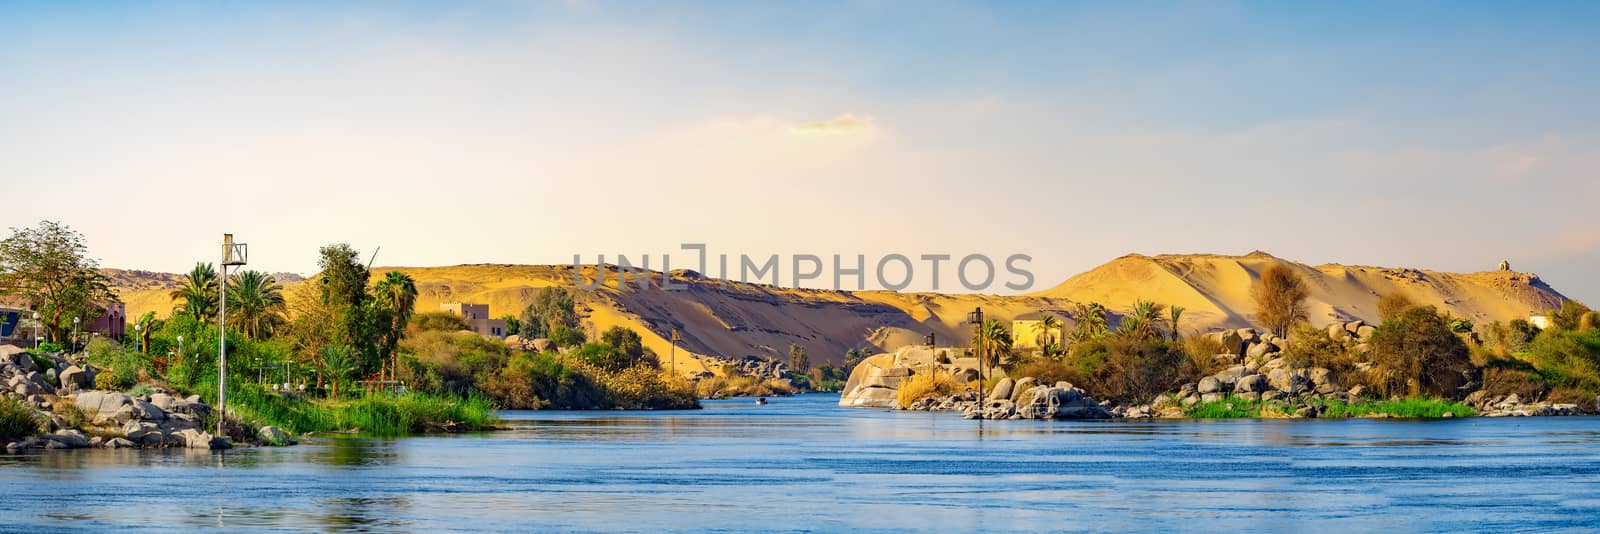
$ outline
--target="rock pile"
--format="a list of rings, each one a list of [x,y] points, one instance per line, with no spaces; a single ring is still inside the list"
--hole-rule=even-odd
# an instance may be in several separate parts
[[[1038,384],[1031,376],[1014,381],[1010,378],[1001,378],[983,401],[979,402],[977,391],[969,390],[939,398],[925,398],[914,403],[907,409],[918,411],[960,411],[966,419],[1010,420],[1031,419],[1036,420],[1059,419],[1109,419],[1115,416],[1082,390],[1066,382],[1058,382],[1053,385]]]
[[[1482,389],[1467,396],[1463,402],[1474,407],[1485,417],[1563,416],[1572,416],[1585,415],[1584,409],[1576,404],[1541,402],[1526,402],[1515,393],[1503,396],[1490,396]],[[1600,411],[1600,399],[1597,399],[1596,409]]]
[[[895,352],[875,355],[865,359],[854,367],[841,395],[839,406],[860,407],[893,408],[901,383],[908,378],[919,373],[938,372],[949,374],[962,384],[978,377],[976,358],[964,358],[963,348],[935,348],[924,345],[903,346]],[[991,369],[991,376],[1003,376],[1003,372]]]

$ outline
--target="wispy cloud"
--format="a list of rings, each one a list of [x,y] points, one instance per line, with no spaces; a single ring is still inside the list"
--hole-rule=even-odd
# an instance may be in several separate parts
[[[872,135],[878,132],[874,117],[867,115],[858,115],[851,113],[845,113],[826,120],[795,125],[789,128],[788,133],[793,136],[810,137],[827,137]]]

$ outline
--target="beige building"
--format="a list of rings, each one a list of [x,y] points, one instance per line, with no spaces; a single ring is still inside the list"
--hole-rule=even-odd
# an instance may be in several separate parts
[[[1021,349],[1039,349],[1045,337],[1040,334],[1045,334],[1039,313],[1030,313],[1022,316],[1012,321],[1012,335],[1014,348]],[[1063,330],[1060,326],[1049,329],[1048,336],[1054,345],[1060,346],[1063,341]]]
[[[462,318],[472,331],[486,337],[504,338],[508,335],[506,322],[502,319],[490,319],[489,305],[485,304],[461,303],[442,303],[440,306],[441,310],[454,314]]]

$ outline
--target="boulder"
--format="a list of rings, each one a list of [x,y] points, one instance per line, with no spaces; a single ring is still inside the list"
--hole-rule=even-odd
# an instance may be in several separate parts
[[[1235,397],[1242,399],[1250,401],[1258,401],[1262,399],[1262,393],[1258,392],[1251,391],[1249,392],[1236,393]]]
[[[1248,369],[1244,366],[1233,366],[1213,376],[1219,380],[1223,384],[1227,386],[1231,386],[1244,376],[1249,373]]]
[[[1369,340],[1376,331],[1376,327],[1369,325],[1362,325],[1355,332],[1357,339],[1364,341]]]
[[[150,396],[150,404],[164,411],[174,411],[176,407],[182,403],[181,399],[178,399],[167,393],[155,393]]]
[[[1358,397],[1363,396],[1366,392],[1366,388],[1362,385],[1357,385],[1352,387],[1348,390],[1348,394],[1353,397]]]
[[[102,423],[113,420],[125,406],[131,406],[132,400],[128,395],[118,392],[96,391],[84,391],[76,395],[74,399],[78,408],[95,423]],[[122,421],[137,418],[124,415]],[[125,413],[130,414],[134,413],[131,407]]]
[[[1257,374],[1241,377],[1237,382],[1234,389],[1235,393],[1260,393],[1268,390],[1269,388],[1267,377]]]
[[[167,419],[167,413],[162,409],[149,402],[138,399],[132,399],[131,403],[139,419],[149,421],[160,421]]]
[[[1344,323],[1343,326],[1347,333],[1354,335],[1358,333],[1362,327],[1367,325],[1361,320],[1356,320],[1350,322]]]
[[[527,342],[528,345],[532,347],[533,350],[539,353],[552,352],[556,347],[554,342],[546,338],[536,338]]]
[[[274,426],[264,426],[258,430],[257,436],[262,442],[271,445],[288,445],[294,443],[294,440],[290,437],[288,433]]]
[[[187,429],[176,434],[184,447],[192,449],[202,449],[215,450],[231,448],[231,444],[224,438],[217,438],[208,433],[193,429]]]
[[[1327,331],[1330,337],[1336,341],[1343,341],[1349,339],[1352,335],[1347,331],[1342,324],[1335,323],[1328,326]]]
[[[60,443],[63,447],[59,448],[85,448],[89,446],[89,439],[81,431],[70,429],[59,430],[44,437],[48,440],[55,443]]]
[[[1271,389],[1293,393],[1306,393],[1312,391],[1312,385],[1310,380],[1304,372],[1292,372],[1288,369],[1280,368],[1271,371],[1266,375]]]
[[[138,446],[135,442],[122,438],[115,438],[105,442],[105,447],[113,449],[130,448],[134,448]]]
[[[1007,377],[999,380],[990,393],[988,397],[991,400],[1009,400],[1011,396],[1012,390],[1015,383],[1011,378]]]
[[[1209,376],[1201,379],[1198,384],[1196,391],[1202,394],[1215,393],[1221,391],[1222,387],[1222,384],[1218,378]]]
[[[1242,337],[1235,331],[1226,331],[1212,334],[1213,339],[1219,342],[1224,348],[1224,352],[1237,356],[1242,356],[1244,353],[1244,342]]]
[[[1247,356],[1251,358],[1261,358],[1266,356],[1267,354],[1278,353],[1281,349],[1277,346],[1269,342],[1262,342],[1251,345],[1247,352]]]
[[[91,384],[86,370],[75,365],[71,365],[60,372],[58,376],[61,386],[64,390],[71,391],[82,389],[88,389]]]
[[[1015,403],[1022,404],[1021,398],[1032,388],[1036,385],[1037,381],[1034,377],[1024,377],[1015,381],[1012,389],[1012,393],[1010,400]]]

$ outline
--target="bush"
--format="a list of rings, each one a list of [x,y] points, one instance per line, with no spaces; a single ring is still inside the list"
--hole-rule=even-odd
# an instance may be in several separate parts
[[[59,342],[45,341],[39,344],[36,352],[41,353],[57,354],[64,351],[63,347]]]
[[[414,313],[410,319],[409,326],[413,332],[423,332],[427,331],[451,333],[471,329],[460,316],[444,311],[426,312]]]
[[[511,357],[504,368],[482,384],[484,391],[503,407],[509,409],[597,409],[603,407],[606,401],[604,393],[599,385],[592,378],[576,369],[562,365],[557,359],[557,355],[548,353],[532,355],[519,353]]]
[[[134,386],[126,391],[126,394],[133,397],[143,397],[151,395],[155,392],[151,385],[142,383]]]
[[[1583,304],[1573,300],[1565,300],[1559,309],[1548,314],[1555,329],[1566,330],[1581,330],[1583,318],[1593,311]]]
[[[132,384],[123,382],[117,374],[105,369],[95,375],[94,384],[95,389],[107,391],[120,391]]]
[[[795,393],[796,389],[792,383],[786,380],[776,379],[770,379],[762,380],[747,376],[718,376],[702,379],[694,384],[695,393],[699,398],[714,399],[718,398],[737,397],[788,396]]]
[[[136,351],[128,350],[114,342],[103,338],[96,338],[87,344],[86,351],[89,363],[103,369],[97,376],[97,388],[99,388],[99,377],[111,373],[116,375],[117,390],[138,383],[142,373],[147,376],[148,361],[143,354]]]
[[[1183,339],[1183,347],[1185,352],[1189,357],[1193,370],[1192,380],[1198,380],[1203,377],[1213,375],[1226,369],[1229,365],[1225,362],[1218,361],[1215,356],[1230,352],[1219,340],[1213,337],[1204,335],[1198,335]]]
[[[916,401],[926,398],[935,398],[950,395],[959,391],[961,387],[949,373],[933,371],[914,374],[902,383],[897,393],[896,400],[899,407],[903,409],[909,408]]]
[[[1292,331],[1283,353],[1296,367],[1320,367],[1329,369],[1339,380],[1350,385],[1359,382],[1360,374],[1356,369],[1356,358],[1343,343],[1333,338],[1326,329],[1312,327],[1308,324],[1301,324]]]
[[[1543,397],[1547,387],[1545,383],[1535,370],[1525,364],[1520,368],[1510,365],[1498,366],[1492,363],[1490,367],[1484,369],[1482,375],[1483,384],[1480,389],[1489,397],[1501,397],[1514,394],[1525,401],[1530,401]]]
[[[1540,333],[1530,345],[1530,358],[1543,379],[1552,386],[1575,389],[1584,392],[1588,392],[1590,397],[1600,392],[1600,330],[1579,331],[1551,330]]]
[[[1397,291],[1381,296],[1378,301],[1377,306],[1381,323],[1397,317],[1409,310],[1417,306],[1415,302],[1403,292]]]
[[[1160,394],[1175,388],[1194,376],[1193,366],[1181,343],[1156,339],[1141,340],[1125,335],[1111,335],[1075,343],[1067,358],[1065,373],[1069,381],[1085,389],[1095,398],[1140,403],[1147,402]]]
[[[1075,380],[1081,380],[1084,374],[1076,371],[1069,366],[1067,362],[1045,358],[1035,358],[1007,369],[1007,375],[1018,377],[1033,377],[1041,384],[1052,384],[1063,381],[1076,384]]]
[[[42,429],[43,421],[32,408],[20,400],[9,397],[0,396],[0,440],[8,440],[20,438],[40,433]]]
[[[1421,395],[1457,399],[1459,392],[1457,388],[1469,382],[1472,368],[1467,346],[1451,329],[1445,319],[1430,306],[1411,309],[1379,326],[1370,341],[1371,349],[1369,355],[1375,367],[1372,374],[1374,388],[1387,395],[1405,394],[1415,397]]]

